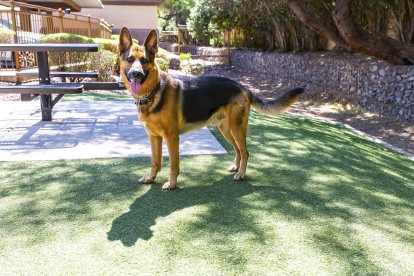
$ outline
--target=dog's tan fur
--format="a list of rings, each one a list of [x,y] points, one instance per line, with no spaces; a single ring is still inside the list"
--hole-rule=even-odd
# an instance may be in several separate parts
[[[123,28],[120,35],[119,46],[120,69],[122,78],[128,90],[132,91],[130,82],[134,77],[135,71],[140,71],[139,80],[143,83],[139,94],[133,94],[134,99],[138,101],[150,97],[148,103],[138,104],[139,118],[145,127],[151,144],[152,166],[149,175],[141,178],[138,182],[145,183],[154,183],[157,173],[161,170],[162,152],[162,139],[166,141],[170,158],[170,180],[163,185],[163,189],[169,190],[176,187],[179,170],[179,135],[186,132],[192,131],[213,122],[218,127],[225,138],[234,148],[236,156],[234,162],[228,170],[235,173],[234,180],[245,180],[247,163],[249,155],[246,145],[246,137],[248,129],[248,120],[251,106],[255,107],[260,113],[271,114],[278,114],[295,102],[303,91],[303,89],[292,90],[273,102],[265,102],[240,85],[224,78],[205,77],[201,78],[194,78],[194,86],[200,85],[200,90],[190,88],[192,79],[182,80],[175,78],[160,70],[155,61],[155,55],[158,51],[158,39],[156,31],[152,30],[147,37],[143,46],[133,44],[131,36],[127,28]],[[197,102],[193,104],[183,101],[195,93],[197,97],[205,97],[211,95],[210,99],[212,107],[207,115],[202,113],[203,120],[190,121],[190,117],[197,112]],[[224,102],[216,105],[212,97],[222,97]],[[232,91],[230,95],[223,95],[228,87]],[[211,92],[216,89],[224,93]],[[199,105],[199,109],[205,106]],[[190,89],[192,94],[188,94]]]

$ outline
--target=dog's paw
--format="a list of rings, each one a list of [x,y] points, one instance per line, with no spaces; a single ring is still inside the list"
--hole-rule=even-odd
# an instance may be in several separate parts
[[[155,178],[149,177],[150,176],[145,176],[141,178],[141,180],[140,178],[138,182],[142,184],[148,184],[153,183],[155,182]]]
[[[230,166],[229,165],[228,170],[230,172],[238,172],[239,167],[234,164]]]
[[[245,180],[245,175],[237,174],[236,174],[233,179],[233,180],[237,181],[241,181]]]
[[[169,181],[165,183],[164,184],[162,187],[163,190],[172,190],[176,188],[176,185],[175,184],[171,184]]]

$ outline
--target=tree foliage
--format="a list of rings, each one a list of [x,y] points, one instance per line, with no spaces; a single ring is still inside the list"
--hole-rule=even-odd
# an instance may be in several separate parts
[[[351,0],[338,0],[334,1],[320,0],[291,0],[284,3],[307,25],[317,32],[327,37],[333,41],[339,46],[352,51],[356,51],[371,55],[388,61],[395,64],[414,65],[414,46],[412,43],[412,38],[414,30],[414,3],[410,0],[385,0],[373,1]],[[328,11],[328,16],[322,17],[319,9],[313,5],[317,4]]]
[[[195,0],[167,0],[158,8],[158,16],[160,20],[160,24],[163,30],[176,30],[176,25],[186,25],[189,16],[191,11],[195,4]]]
[[[268,0],[199,0],[192,12],[189,22],[194,36],[203,41],[214,35],[213,30],[221,30],[233,31],[235,35],[233,41],[233,45],[240,46],[268,49],[278,49],[284,51],[307,50],[317,50],[322,48],[325,43],[325,39],[314,32],[312,32],[305,26],[289,11],[287,7],[278,1]]]
[[[191,28],[193,37],[200,43],[206,44],[221,31],[233,31],[232,45],[283,51],[305,51],[324,50],[327,46],[327,40],[333,41],[337,47],[352,51],[362,52],[373,55],[397,64],[414,64],[414,0],[379,0],[373,1],[357,0],[194,0],[167,0],[164,7],[169,7],[169,11],[174,11],[187,20]]]

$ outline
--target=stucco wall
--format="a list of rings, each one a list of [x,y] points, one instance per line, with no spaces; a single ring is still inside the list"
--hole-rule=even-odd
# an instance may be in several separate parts
[[[95,17],[102,18],[107,22],[114,25],[113,30],[113,34],[118,34],[120,29],[124,26],[129,28],[133,37],[137,39],[142,43],[150,30],[158,28],[158,23],[157,6],[142,6],[120,5],[105,5],[103,9],[82,9],[82,14],[88,14]]]

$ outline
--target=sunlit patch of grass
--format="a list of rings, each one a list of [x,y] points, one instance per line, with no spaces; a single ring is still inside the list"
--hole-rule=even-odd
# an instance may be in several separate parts
[[[393,274],[406,275],[414,271],[414,265],[411,261],[414,253],[414,161],[369,141],[341,127],[313,120],[288,116],[272,117],[260,116],[253,112],[251,116],[248,140],[250,155],[246,182],[234,182],[226,169],[233,159],[232,149],[213,127],[212,131],[231,154],[227,155],[182,156],[178,189],[164,193],[161,188],[168,177],[168,158],[164,158],[164,165],[155,185],[139,185],[136,180],[150,171],[150,158],[132,158],[0,163],[0,265],[4,274],[18,275],[25,274],[181,274],[185,275],[250,274],[260,275],[279,274]]]

